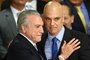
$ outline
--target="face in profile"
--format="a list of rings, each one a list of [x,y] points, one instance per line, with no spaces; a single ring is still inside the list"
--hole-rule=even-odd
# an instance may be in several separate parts
[[[43,29],[43,22],[41,17],[37,15],[29,15],[28,18],[29,22],[28,20],[28,26],[27,24],[24,28],[25,31],[24,32],[25,35],[35,43],[42,41],[41,40],[42,33],[44,32]]]
[[[71,26],[74,21],[74,16],[70,14],[70,12],[69,7],[68,7],[64,5],[63,8],[63,14],[64,20],[64,24],[67,28],[71,29]]]
[[[45,25],[48,32],[53,36],[57,35],[60,31],[63,25],[62,14],[62,8],[59,4],[55,3],[53,6],[53,4],[44,8],[44,20],[45,18],[44,22],[45,20]]]

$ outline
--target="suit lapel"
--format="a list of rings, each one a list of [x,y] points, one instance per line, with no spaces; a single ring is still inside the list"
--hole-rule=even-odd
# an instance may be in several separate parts
[[[40,56],[38,52],[33,45],[24,37],[22,35],[18,34],[18,36],[19,40],[23,42],[24,46],[25,44],[27,48],[31,50],[29,51],[32,51],[32,55],[33,53],[36,57],[37,56],[42,60],[41,54]]]
[[[43,56],[44,60],[46,60],[45,52],[45,48],[44,50],[45,46],[46,40],[48,36],[48,34],[46,30],[44,30],[44,35],[43,33],[41,42],[38,43],[37,46],[40,54]]]
[[[6,11],[5,15],[7,23],[8,21],[8,25],[9,25],[12,32],[15,37],[16,35],[16,34],[18,31],[18,29],[17,29],[15,21],[12,13],[11,10],[7,10],[9,11]]]
[[[84,2],[86,6],[86,7],[89,17],[90,20],[90,13],[89,2],[88,1],[84,1]]]
[[[61,48],[64,42],[64,39],[67,43],[68,42],[74,37],[71,35],[71,31],[69,29],[65,28],[65,30],[63,38],[60,46],[58,55],[61,54]]]

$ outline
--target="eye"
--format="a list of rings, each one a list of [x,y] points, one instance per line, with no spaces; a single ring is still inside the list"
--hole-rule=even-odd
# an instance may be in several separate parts
[[[49,21],[50,19],[51,18],[45,17],[45,20]]]
[[[41,26],[39,25],[35,25],[36,28],[39,28]]]
[[[53,20],[58,21],[60,18],[61,20],[61,17],[57,17]]]
[[[64,20],[67,20],[68,18],[69,17],[64,17]]]

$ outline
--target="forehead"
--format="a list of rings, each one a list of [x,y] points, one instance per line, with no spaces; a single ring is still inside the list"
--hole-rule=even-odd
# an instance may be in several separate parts
[[[36,24],[41,23],[43,22],[41,16],[32,14],[30,15],[28,15],[29,21],[32,23],[38,23]]]
[[[69,11],[69,7],[68,7],[64,5],[63,6],[63,11],[64,13],[68,13]]]
[[[60,6],[50,6],[44,9],[44,14],[43,12],[44,16],[46,16],[51,17],[49,16],[56,17],[54,16],[58,17],[56,16],[62,16],[63,12],[62,14],[62,7]]]

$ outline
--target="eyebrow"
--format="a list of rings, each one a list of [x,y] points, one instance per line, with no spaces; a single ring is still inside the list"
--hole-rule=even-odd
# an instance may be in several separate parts
[[[62,17],[54,17],[53,19],[60,19]],[[46,19],[52,19],[50,17],[43,17]]]

